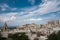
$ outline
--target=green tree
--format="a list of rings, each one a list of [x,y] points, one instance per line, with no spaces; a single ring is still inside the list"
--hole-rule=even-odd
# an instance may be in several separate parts
[[[16,33],[14,34],[10,37],[14,40],[29,40],[28,36],[24,33]]]
[[[0,40],[2,36],[0,32]]]
[[[40,40],[38,38],[34,38],[34,40]]]
[[[60,40],[60,31],[56,32],[58,33],[54,33],[50,34],[47,38],[49,39],[47,40]]]
[[[60,40],[60,30],[57,34],[58,40]]]
[[[0,40],[7,40],[7,38],[3,37],[2,36]]]
[[[57,35],[54,33],[53,33],[48,36],[48,40],[58,40]]]

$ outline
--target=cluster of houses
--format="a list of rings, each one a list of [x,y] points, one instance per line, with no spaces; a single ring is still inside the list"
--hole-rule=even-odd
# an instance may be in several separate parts
[[[56,31],[60,30],[60,20],[55,20],[51,21],[48,21],[47,23],[39,25],[33,23],[31,24],[26,24],[19,27],[15,27],[17,28],[11,30],[10,28],[9,30],[6,22],[3,27],[1,29],[1,33],[3,37],[8,37],[8,34],[13,34],[19,32],[17,33],[21,32],[24,32],[28,35],[31,40],[32,40],[37,37],[38,38],[40,39],[38,40],[46,40],[48,35],[54,32],[58,32]]]

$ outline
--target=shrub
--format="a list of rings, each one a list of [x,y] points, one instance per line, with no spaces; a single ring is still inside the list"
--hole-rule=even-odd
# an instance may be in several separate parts
[[[47,40],[60,40],[60,31],[56,32],[58,33],[54,33],[50,34],[47,38],[49,39]]]
[[[28,36],[24,33],[16,33],[14,34],[10,37],[14,40],[29,40]]]
[[[38,38],[34,38],[34,40],[40,40]]]

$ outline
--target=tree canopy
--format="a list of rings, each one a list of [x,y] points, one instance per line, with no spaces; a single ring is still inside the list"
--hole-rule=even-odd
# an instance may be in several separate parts
[[[60,32],[59,30],[56,34],[55,32],[51,34],[48,36],[48,40],[60,40]]]

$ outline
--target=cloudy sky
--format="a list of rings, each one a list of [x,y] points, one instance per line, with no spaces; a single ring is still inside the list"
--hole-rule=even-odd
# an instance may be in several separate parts
[[[32,23],[41,24],[46,22],[50,20],[59,20],[60,18],[60,0],[0,0],[0,26],[1,26],[5,23],[3,22],[8,22],[6,23],[10,26],[17,26],[25,24]]]

